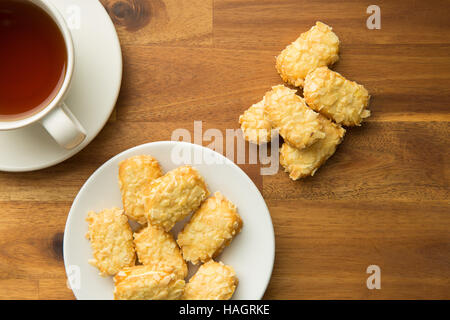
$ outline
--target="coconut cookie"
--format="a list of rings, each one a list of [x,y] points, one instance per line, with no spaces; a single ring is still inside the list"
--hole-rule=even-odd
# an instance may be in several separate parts
[[[295,86],[302,87],[306,76],[310,72],[319,67],[331,65],[339,60],[339,39],[329,26],[321,22],[317,22],[309,31],[302,33],[298,39],[286,47],[276,59],[276,68],[283,80],[288,83]]]
[[[128,223],[128,220],[121,209],[114,208],[112,209],[105,209],[98,213],[90,211],[86,220],[88,223],[88,232],[86,236],[90,241],[93,252],[93,259],[89,260],[89,263],[99,268],[101,276],[114,275],[122,268],[135,265],[135,253],[133,241],[132,231]]]
[[[234,270],[231,266],[227,266],[220,262],[216,262],[211,260],[201,266],[195,274],[186,285],[184,293],[182,297],[183,300],[229,300],[232,296],[238,284],[238,280]]]
[[[366,109],[370,97],[368,91],[361,85],[355,82],[348,80],[338,73],[330,70],[326,67],[320,67],[308,74],[305,80],[304,87],[304,94],[305,100],[311,108],[340,124],[347,126],[353,126],[360,125],[363,119],[370,116],[370,111]]]
[[[307,148],[299,149],[293,147],[286,143],[283,144],[280,150],[280,164],[284,167],[286,172],[288,172],[291,179],[296,180],[308,176],[312,176],[325,161],[333,155],[337,147],[343,139],[346,130],[322,116],[321,119],[325,133],[325,138],[319,141]]]
[[[206,200],[202,205],[194,214],[191,219],[178,236],[177,241],[181,248],[184,259],[193,263],[205,262],[217,256],[232,240],[240,231],[242,227],[242,220],[237,211],[236,206],[223,196],[220,192],[216,192],[213,197]]]
[[[180,279],[184,279],[187,275],[187,266],[183,258],[179,247],[171,234],[158,227],[157,227],[150,224],[138,232],[134,234],[134,242],[136,247],[136,251],[139,261],[143,264],[153,266],[155,270],[176,274]]]
[[[153,180],[162,176],[162,171],[157,160],[151,156],[145,155],[138,155],[122,161],[119,165],[119,186],[121,191],[123,204],[126,215],[131,219],[136,221],[141,224],[146,224],[147,220],[144,212],[143,193],[145,189]]]
[[[178,300],[183,294],[185,286],[185,281],[180,279],[174,274],[160,271],[156,271],[150,266],[143,265],[124,269],[118,272],[114,279],[115,286],[114,291],[114,300]]]
[[[280,135],[292,146],[299,149],[305,148],[311,145],[317,141],[324,138],[325,134],[323,130],[322,123],[319,119],[320,115],[307,106],[303,98],[297,95],[295,90],[290,89],[283,85],[279,85],[272,88],[272,90],[266,93],[265,100],[265,114],[272,124],[273,127],[279,130]]]
[[[239,122],[244,135],[244,138],[248,141],[257,144],[268,143],[271,139],[271,132],[272,126],[270,122],[264,114],[264,98],[263,100],[253,105],[242,114],[239,118]]]
[[[153,181],[146,191],[144,198],[145,213],[148,220],[153,225],[158,226],[168,231],[179,221],[183,219],[198,208],[203,201],[208,197],[209,193],[205,182],[203,178],[196,169],[189,166],[182,166],[167,173],[163,176]]]

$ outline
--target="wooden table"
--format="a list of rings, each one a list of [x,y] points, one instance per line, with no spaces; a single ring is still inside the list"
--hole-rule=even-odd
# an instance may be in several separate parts
[[[281,82],[274,68],[274,57],[289,43],[319,20],[331,25],[341,40],[341,59],[334,69],[365,85],[372,95],[370,107],[373,115],[362,127],[350,129],[338,151],[314,177],[293,183],[282,170],[273,176],[260,176],[258,165],[241,165],[261,190],[270,209],[276,234],[276,258],[272,279],[265,295],[267,299],[415,299],[450,299],[449,123],[450,119],[450,26],[448,1],[375,1],[381,8],[381,30],[367,30],[366,25],[368,1],[349,1],[140,0],[102,0],[117,28],[124,56],[124,76],[122,89],[115,113],[98,137],[78,155],[55,167],[31,173],[0,173],[0,299],[72,299],[73,295],[67,287],[62,255],[62,240],[67,213],[78,190],[95,169],[115,154],[134,146],[151,141],[170,140],[172,131],[178,128],[193,130],[193,120],[203,120],[203,128],[233,129],[238,127],[238,116],[251,104],[257,102],[270,87]],[[368,290],[366,268],[374,264],[381,267],[381,290]]]

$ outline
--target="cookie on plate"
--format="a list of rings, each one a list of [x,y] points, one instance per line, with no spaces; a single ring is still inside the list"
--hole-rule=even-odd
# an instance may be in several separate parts
[[[205,262],[217,256],[232,240],[240,231],[242,227],[242,220],[237,211],[236,206],[223,196],[220,192],[216,192],[213,197],[207,199],[195,213],[179,234],[177,240],[182,250],[184,259],[193,263]]]
[[[114,300],[179,300],[183,293],[185,286],[185,281],[179,278],[174,274],[161,271],[156,271],[150,266],[141,265],[120,270],[114,278],[114,282],[115,286],[114,291]]]
[[[134,234],[134,240],[137,256],[141,264],[153,266],[155,270],[164,271],[177,275],[180,279],[184,279],[187,275],[188,270],[186,263],[183,258],[179,247],[171,234],[158,227],[148,224],[147,226]]]
[[[128,223],[128,220],[121,209],[115,208],[102,210],[98,213],[90,211],[86,220],[88,223],[88,232],[85,236],[90,240],[93,253],[93,259],[89,260],[89,263],[99,268],[101,276],[114,275],[122,268],[135,265],[135,254],[132,231]]]
[[[234,270],[231,266],[224,265],[223,263],[210,260],[210,261],[202,265],[186,285],[182,299],[185,300],[229,300],[233,295],[238,284],[238,280]]]
[[[144,196],[143,192],[153,180],[162,176],[162,171],[158,162],[155,158],[147,155],[137,155],[123,161],[119,165],[119,186],[121,191],[123,204],[126,215],[131,219],[136,221],[141,224],[146,224],[147,220],[144,211],[144,205],[143,200]]]
[[[183,219],[199,207],[202,202],[210,195],[206,184],[203,178],[198,171],[190,166],[183,166],[170,171],[161,177],[153,181],[146,190],[144,197],[144,204],[146,217],[152,225],[159,226],[168,232],[178,221]]]

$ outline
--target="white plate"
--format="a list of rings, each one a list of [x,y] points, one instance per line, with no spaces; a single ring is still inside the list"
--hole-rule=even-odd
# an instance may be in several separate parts
[[[88,210],[98,211],[104,208],[117,207],[122,208],[120,191],[118,185],[118,162],[135,155],[147,154],[157,158],[165,172],[184,164],[190,164],[197,169],[205,179],[211,193],[219,191],[236,205],[243,220],[243,227],[241,232],[216,260],[221,261],[232,266],[235,270],[239,279],[239,285],[232,299],[245,299],[256,300],[262,298],[270,279],[274,262],[275,244],[273,227],[269,211],[258,189],[247,175],[234,163],[221,155],[207,148],[192,144],[181,142],[166,141],[145,144],[125,151],[109,160],[96,171],[86,182],[75,199],[70,211],[66,225],[63,245],[65,266],[68,277],[72,284],[72,289],[77,299],[113,299],[113,281],[111,277],[103,278],[98,275],[98,270],[87,262],[92,256],[89,240],[84,237],[88,229],[85,220]],[[191,160],[181,163],[171,156],[179,152],[190,155]],[[184,221],[175,226],[174,230],[180,230]],[[212,163],[211,159],[218,160]],[[194,271],[191,267],[190,274]]]
[[[22,129],[0,132],[0,149],[6,152],[0,152],[0,171],[29,171],[41,169],[57,164],[69,158],[79,152],[93,140],[104,126],[109,118],[114,107],[119,93],[122,76],[122,59],[119,41],[113,24],[103,6],[96,0],[47,0],[57,7],[68,23],[73,37],[75,52],[75,66],[72,84],[66,100],[67,105],[82,124],[87,133],[87,137],[81,145],[71,150],[66,150],[57,145],[39,123]],[[69,19],[79,13],[80,20]]]

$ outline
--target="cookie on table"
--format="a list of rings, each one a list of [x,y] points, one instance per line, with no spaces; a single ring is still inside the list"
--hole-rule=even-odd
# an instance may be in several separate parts
[[[321,121],[319,121],[319,114],[308,107],[303,99],[296,94],[296,90],[293,90],[283,85],[273,86],[271,91],[267,92],[265,96],[265,105],[264,112],[267,118],[272,124],[273,127],[279,130],[280,135],[292,146],[299,149],[305,148],[311,145],[317,141],[324,138],[325,134],[323,130]]]
[[[276,63],[276,67],[278,72],[284,81],[294,86],[303,87],[304,80],[308,73],[319,67],[333,65],[339,58],[339,39],[333,31],[331,27],[321,22],[317,22],[309,31],[302,33],[298,39],[284,49],[277,58]]]
[[[210,260],[210,261],[202,265],[186,285],[182,299],[185,300],[229,300],[233,295],[238,284],[238,280],[234,270],[231,266],[224,265],[223,263]]]
[[[198,171],[190,166],[183,166],[170,171],[161,177],[153,181],[146,190],[144,197],[144,204],[146,217],[152,225],[159,226],[168,232],[178,221],[183,219],[199,207],[202,202],[210,195],[206,184],[203,178]]]
[[[264,98],[263,100],[253,105],[242,114],[239,118],[239,122],[245,138],[248,142],[257,144],[268,143],[271,139],[271,132],[272,126],[270,122],[264,114]]]
[[[129,267],[135,265],[135,254],[132,231],[128,223],[128,220],[121,209],[115,208],[103,210],[99,212],[90,211],[86,220],[88,223],[88,232],[86,236],[90,241],[93,252],[93,259],[89,260],[89,263],[99,268],[101,276],[114,275],[120,270],[125,267]]]
[[[183,258],[179,247],[171,234],[158,227],[148,224],[147,226],[134,234],[134,242],[138,259],[142,264],[151,266],[156,270],[161,271],[165,271],[169,273],[173,273],[181,279],[184,279],[187,275],[188,270],[186,263]]]
[[[179,300],[183,293],[185,286],[185,281],[179,278],[174,274],[161,271],[155,271],[151,266],[141,265],[120,270],[114,278],[114,282],[115,286],[114,291],[114,300]]]
[[[308,74],[305,80],[304,87],[304,94],[305,100],[311,108],[340,124],[347,126],[355,126],[360,125],[363,120],[370,116],[370,111],[366,109],[370,98],[368,91],[361,85],[355,82],[348,80],[338,73],[331,70],[326,67],[322,67],[316,69]]]
[[[146,224],[147,220],[144,211],[143,195],[144,190],[153,180],[162,176],[162,171],[158,162],[155,158],[147,155],[137,155],[123,161],[119,165],[119,186],[121,191],[123,204],[126,215],[131,219],[141,224]]]
[[[205,262],[217,256],[232,240],[240,231],[243,223],[234,204],[224,197],[220,192],[216,192],[213,197],[206,200],[196,212],[178,235],[177,242],[181,248],[184,259],[193,263]]]
[[[295,148],[286,143],[283,144],[280,150],[280,163],[288,174],[293,181],[307,176],[313,176],[320,166],[329,158],[333,155],[337,147],[342,141],[345,134],[345,129],[322,116],[320,117],[325,133],[325,138],[320,140],[308,148],[300,149]]]

